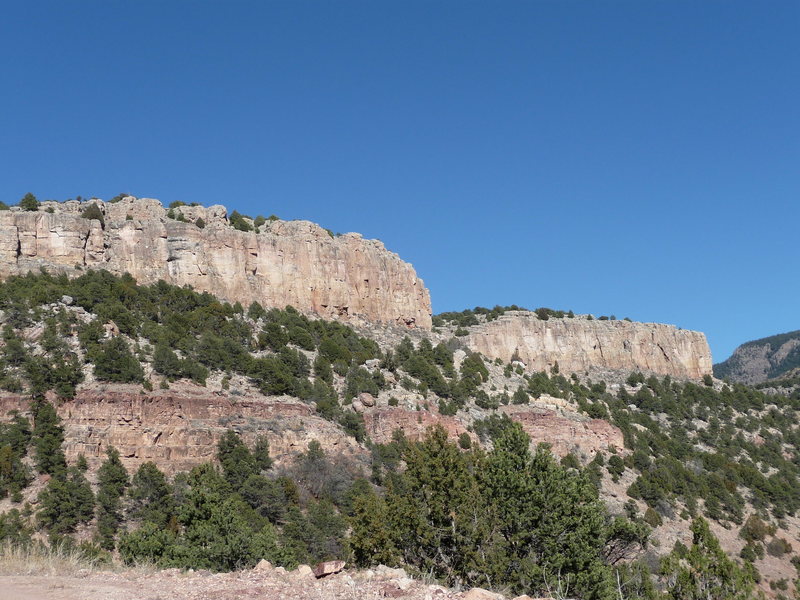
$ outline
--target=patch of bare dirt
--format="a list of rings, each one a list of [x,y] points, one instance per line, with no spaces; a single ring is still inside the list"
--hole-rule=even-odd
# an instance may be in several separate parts
[[[177,570],[155,571],[130,570],[118,572],[84,570],[71,575],[20,575],[0,576],[0,600],[238,600],[243,599],[278,600],[375,600],[387,598],[398,598],[408,600],[462,600],[469,598],[501,599],[505,597],[480,590],[458,591],[408,578],[403,571],[381,567],[374,570],[360,571],[344,571],[319,579],[301,569],[289,572],[279,568],[213,574],[205,571],[184,573]]]

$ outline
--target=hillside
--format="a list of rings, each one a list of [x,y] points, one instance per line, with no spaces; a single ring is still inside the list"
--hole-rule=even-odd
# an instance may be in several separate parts
[[[358,234],[337,235],[308,221],[283,221],[274,216],[250,218],[219,205],[205,207],[175,202],[166,210],[159,201],[120,195],[106,203],[99,199],[39,202],[31,195],[25,205],[0,210],[0,277],[44,271],[76,277],[89,270],[105,270],[119,276],[128,274],[144,285],[161,281],[215,294],[220,299],[247,307],[254,301],[265,308],[293,307],[302,313],[364,326],[378,324],[428,330],[432,324],[429,292],[412,267],[375,240],[365,240]],[[594,368],[640,370],[678,377],[700,378],[710,372],[710,352],[703,333],[683,331],[671,326],[585,318],[547,321],[524,311],[517,311],[515,318],[508,314],[498,323],[484,322],[483,331],[475,331],[468,341],[471,347],[493,358],[508,359],[518,348],[530,362],[533,353],[537,354],[530,367],[539,371],[559,362],[570,370],[590,371]]]
[[[719,378],[743,383],[754,384],[764,382],[768,380],[784,378],[791,375],[794,370],[800,368],[800,330],[798,330],[747,342],[737,347],[732,356],[723,362],[714,365],[714,375]]]
[[[116,258],[68,269],[55,239],[69,239],[68,229],[47,230],[58,210],[40,205],[29,211],[6,211],[18,236],[25,219],[33,219],[35,240],[19,238],[13,267],[0,286],[0,539],[27,547],[38,540],[74,548],[95,560],[221,571],[250,568],[263,558],[287,567],[337,558],[364,568],[383,563],[457,587],[490,587],[506,593],[608,599],[661,597],[687,578],[693,582],[704,564],[720,565],[727,585],[746,595],[753,584],[773,597],[785,592],[796,577],[794,544],[800,534],[800,456],[797,423],[800,394],[791,388],[756,388],[712,379],[705,336],[673,327],[548,309],[482,308],[433,316],[430,328],[399,318],[388,297],[387,312],[321,314],[310,304],[278,306],[242,302],[155,278],[173,267],[149,266],[145,280],[100,268]],[[68,226],[85,225],[106,241],[107,216],[120,206],[133,210],[153,205],[127,197],[106,204],[80,203]],[[264,236],[265,221],[232,215],[216,222],[217,235]],[[214,229],[178,205],[154,227]],[[57,268],[51,273],[38,269],[45,253]],[[303,271],[286,256],[280,269]],[[338,238],[324,233],[323,246]]]
[[[692,517],[706,516],[727,550],[755,566],[766,590],[794,577],[791,542],[799,530],[794,515],[800,506],[796,419],[800,399],[766,395],[750,388],[620,373],[607,382],[559,372],[527,371],[522,363],[484,357],[464,344],[470,336],[455,336],[446,322],[429,332],[378,327],[354,329],[340,323],[309,318],[292,309],[239,308],[204,294],[162,283],[148,286],[101,271],[92,271],[74,279],[43,274],[12,277],[0,286],[3,331],[1,411],[11,419],[0,434],[8,450],[8,475],[2,477],[5,536],[72,535],[99,543],[94,552],[114,548],[133,560],[146,556],[167,565],[226,569],[265,554],[280,564],[344,557],[367,566],[371,561],[356,548],[372,548],[379,561],[433,570],[445,583],[489,586],[489,581],[417,561],[417,549],[380,550],[373,538],[346,539],[346,523],[398,510],[389,491],[396,486],[415,486],[402,466],[449,456],[451,474],[490,458],[472,448],[494,449],[516,421],[533,442],[548,442],[561,462],[529,457],[531,469],[544,468],[552,477],[583,480],[573,491],[587,496],[567,503],[579,507],[597,488],[605,505],[597,507],[596,558],[613,568],[618,553],[652,567],[679,542],[689,547]],[[261,545],[233,558],[195,555],[185,503],[206,485],[220,490],[220,507],[238,505],[250,524],[239,524]],[[161,487],[170,500],[150,516],[162,524],[176,518],[176,540],[150,538],[139,497],[164,475]],[[132,477],[119,493],[114,527],[104,527],[103,472],[114,466]],[[97,509],[49,512],[50,502],[88,487],[97,491]],[[487,482],[471,480],[466,470],[464,484],[483,491]],[[443,439],[431,438],[430,426],[443,426]],[[223,471],[208,470],[208,461],[220,462]],[[390,543],[390,548],[404,549],[402,537]],[[442,503],[455,501],[445,487]],[[535,586],[512,589],[544,592]]]

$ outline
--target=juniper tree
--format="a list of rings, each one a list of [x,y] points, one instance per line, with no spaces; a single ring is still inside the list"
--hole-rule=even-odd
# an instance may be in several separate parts
[[[143,370],[137,358],[132,354],[128,345],[124,338],[118,336],[101,344],[94,360],[94,373],[97,378],[104,381],[120,383],[140,382],[143,378]]]
[[[94,512],[94,496],[89,483],[80,469],[76,467],[70,467],[67,477],[56,476],[52,478],[39,496],[39,504],[38,521],[50,534],[57,537],[72,533],[79,524],[87,523],[92,519]]]
[[[488,502],[502,517],[498,526],[502,542],[496,546],[493,560],[489,566],[496,582],[505,583],[521,593],[547,591],[560,581],[583,598],[610,598],[612,589],[609,570],[602,560],[605,512],[594,487],[581,473],[565,469],[558,464],[546,446],[540,446],[532,456],[529,449],[530,440],[519,424],[513,424],[496,440],[494,449],[487,457],[482,476],[482,488]]]
[[[20,201],[18,206],[25,211],[38,211],[40,204],[36,197],[31,193],[26,193]]]
[[[748,572],[740,567],[725,554],[705,519],[699,518],[692,522],[693,544],[683,559],[674,550],[662,563],[661,574],[667,589],[667,598],[674,600],[704,600],[710,598],[717,600],[745,600],[752,597],[753,589],[753,581]]]
[[[407,447],[403,457],[407,467],[397,485],[391,487],[387,496],[389,519],[396,532],[396,544],[404,561],[422,572],[430,573],[452,584],[487,584],[485,559],[486,548],[491,542],[487,517],[487,509],[473,473],[473,465],[465,454],[455,444],[448,442],[446,430],[440,427],[430,429],[424,441]]]
[[[64,431],[54,407],[42,397],[34,399],[31,408],[34,417],[33,440],[35,451],[35,459],[36,467],[39,473],[55,476],[63,476],[66,471],[66,461],[61,447],[64,440]]]
[[[132,478],[128,493],[129,503],[128,516],[133,519],[152,523],[161,528],[166,527],[175,513],[175,502],[172,494],[172,490],[163,472],[152,462],[142,464]]]
[[[122,497],[128,484],[128,474],[120,459],[118,450],[110,447],[107,451],[107,458],[102,464],[98,472],[98,486],[97,501],[98,505],[97,518],[97,535],[100,545],[107,550],[113,550],[115,543],[115,537],[123,517],[122,504]]]
[[[250,476],[258,473],[258,464],[256,459],[235,431],[229,430],[220,438],[217,447],[217,457],[223,469],[224,476],[233,489],[238,491]]]

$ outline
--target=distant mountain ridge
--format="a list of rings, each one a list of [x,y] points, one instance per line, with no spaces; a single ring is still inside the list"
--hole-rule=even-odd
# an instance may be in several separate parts
[[[714,365],[714,375],[719,378],[725,378],[732,381],[750,384],[760,383],[772,379],[780,378],[800,367],[800,329],[747,342],[739,346],[727,360]]]

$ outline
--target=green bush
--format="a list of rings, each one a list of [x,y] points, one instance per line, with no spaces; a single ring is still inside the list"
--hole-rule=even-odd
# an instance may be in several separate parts
[[[103,549],[111,551],[115,548],[115,538],[123,518],[122,498],[129,483],[127,471],[120,461],[119,451],[110,447],[107,451],[107,458],[98,469],[97,521],[98,542]]]
[[[552,575],[570,580],[570,589],[579,597],[614,598],[610,568],[604,564],[603,553],[610,529],[594,486],[580,473],[560,467],[546,448],[530,455],[528,436],[515,424],[496,440],[495,448],[486,456],[471,454],[448,442],[445,430],[433,428],[423,442],[409,445],[403,455],[407,467],[383,500],[368,491],[355,501],[351,545],[358,564],[365,566],[380,560],[406,564],[450,583],[465,586],[503,586],[516,593],[545,593]],[[557,532],[571,531],[568,537]],[[494,522],[493,515],[503,516]]]
[[[94,371],[96,377],[100,380],[118,383],[142,382],[144,376],[142,368],[136,357],[131,352],[125,339],[119,336],[109,340],[101,345],[95,358]]]
[[[232,227],[240,231],[249,232],[253,230],[253,227],[249,221],[248,222],[249,217],[244,216],[234,210],[229,218],[229,222]]]
[[[38,211],[40,204],[36,197],[30,193],[26,193],[20,201],[18,205],[22,210],[27,211]]]
[[[103,214],[99,207],[96,203],[92,203],[81,213],[81,217],[85,219],[94,220],[100,220],[101,226],[105,226]]]

